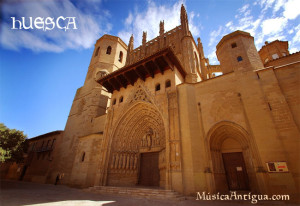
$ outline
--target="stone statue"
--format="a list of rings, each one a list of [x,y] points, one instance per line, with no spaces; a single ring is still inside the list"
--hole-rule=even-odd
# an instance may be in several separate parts
[[[153,131],[150,127],[146,134],[146,139],[147,143],[146,147],[147,146],[150,151],[152,145],[152,141]]]

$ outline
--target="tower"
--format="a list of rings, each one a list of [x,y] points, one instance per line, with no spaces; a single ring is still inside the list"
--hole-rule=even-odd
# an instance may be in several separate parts
[[[117,70],[125,65],[127,52],[127,46],[120,38],[109,35],[105,35],[98,39],[96,43],[85,80],[84,85],[78,89],[74,98],[72,105],[65,128],[64,135],[61,143],[59,152],[61,155],[60,161],[56,169],[57,171],[65,174],[64,184],[82,184],[82,182],[77,182],[76,169],[74,171],[75,157],[79,152],[79,148],[80,138],[94,135],[100,132],[101,125],[104,125],[105,121],[103,121],[101,117],[106,114],[107,104],[108,106],[111,94],[108,93],[105,88],[100,85],[95,80]]]
[[[265,66],[269,61],[282,57],[289,55],[288,44],[288,42],[286,41],[281,41],[277,40],[270,43],[266,41],[264,46],[259,50],[259,54],[261,59]]]
[[[223,37],[216,47],[216,51],[217,57],[220,62],[221,67],[223,74],[229,73],[233,71],[240,71],[253,70],[262,69],[263,65],[261,61],[255,46],[254,43],[254,39],[249,33],[238,30]]]

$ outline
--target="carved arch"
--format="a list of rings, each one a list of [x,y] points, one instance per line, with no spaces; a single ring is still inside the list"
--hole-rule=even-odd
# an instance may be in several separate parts
[[[213,181],[215,185],[214,191],[226,192],[228,191],[225,172],[224,167],[221,150],[224,141],[229,138],[233,139],[239,143],[241,147],[245,162],[250,184],[250,191],[257,191],[258,189],[255,167],[258,165],[258,161],[257,152],[254,145],[253,140],[250,139],[251,135],[241,126],[236,123],[228,121],[221,121],[212,126],[208,133],[206,137],[208,141],[210,157],[211,158]]]
[[[164,122],[160,113],[153,104],[139,100],[133,103],[126,111],[123,115],[119,117],[115,127],[110,138],[112,139],[111,148],[109,157],[108,174],[108,185],[121,185],[126,186],[135,185],[138,180],[139,159],[141,153],[148,152],[159,152],[160,158],[159,167],[161,173],[164,173],[165,165],[164,159],[166,143]],[[164,182],[159,183],[164,187]],[[163,182],[165,177],[162,177]]]

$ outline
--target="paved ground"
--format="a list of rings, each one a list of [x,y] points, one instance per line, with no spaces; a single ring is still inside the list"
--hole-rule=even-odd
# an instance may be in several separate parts
[[[199,205],[204,206],[215,206],[222,205],[220,206],[243,205],[254,205],[247,201],[198,201],[191,197],[187,200],[179,201],[153,200],[129,197],[110,195],[103,195],[86,192],[80,189],[68,188],[70,187],[59,185],[50,185],[25,182],[1,180],[0,201],[0,206],[19,206],[23,205],[46,206],[98,206],[102,205],[107,206],[140,206],[138,205],[147,206],[195,206]],[[284,205],[284,202],[276,202],[260,202],[255,205]]]

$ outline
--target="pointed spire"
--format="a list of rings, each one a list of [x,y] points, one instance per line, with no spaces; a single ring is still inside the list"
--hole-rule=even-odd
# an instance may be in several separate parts
[[[143,35],[142,44],[145,45],[146,45],[146,40],[147,42],[146,38],[147,40],[147,32],[143,31]]]
[[[200,58],[204,58],[204,54],[203,47],[202,43],[199,37],[197,38],[198,46],[198,50],[200,54]]]
[[[134,40],[133,33],[130,38],[128,46],[128,50],[129,52],[133,51],[134,45]]]
[[[189,35],[189,30],[188,19],[186,10],[183,4],[182,3],[181,10],[181,14],[180,19],[181,17],[181,23],[182,29],[184,33],[184,35]]]
[[[164,21],[160,21],[160,26],[159,24],[160,28],[160,35],[161,37],[164,33]]]

